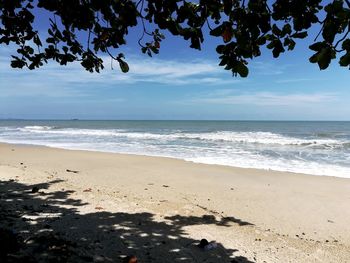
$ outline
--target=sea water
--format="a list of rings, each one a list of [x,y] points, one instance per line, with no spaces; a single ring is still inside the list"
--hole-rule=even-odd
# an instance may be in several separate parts
[[[267,169],[317,175],[324,175],[350,178],[350,122],[305,122],[283,121],[92,121],[82,120],[60,121],[42,121],[2,120],[0,124],[0,142],[41,145],[70,149],[75,149],[156,156],[172,157],[194,162],[249,168]]]

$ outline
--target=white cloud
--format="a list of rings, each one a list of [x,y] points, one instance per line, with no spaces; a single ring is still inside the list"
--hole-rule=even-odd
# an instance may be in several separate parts
[[[337,98],[336,94],[332,93],[300,93],[284,94],[272,92],[249,92],[242,93],[237,91],[227,90],[220,90],[217,92],[210,93],[197,98],[188,100],[184,103],[195,104],[205,104],[238,105],[245,105],[268,106],[293,106],[315,104],[327,102],[336,100]]]
[[[191,61],[187,62],[169,61],[161,60],[156,58],[152,59],[148,58],[144,60],[138,60],[132,59],[130,62],[130,73],[134,74],[150,76],[160,76],[158,75],[174,78],[179,78],[197,75],[204,74],[211,74],[216,73],[220,70],[216,65],[210,62],[204,61]]]
[[[272,63],[256,61],[254,61],[250,63],[250,70],[252,74],[263,75],[279,75],[283,74],[288,67],[292,65],[288,65],[284,64],[284,65]]]
[[[24,96],[38,95],[57,96],[82,96],[88,92],[88,88],[83,89],[82,87],[103,86],[109,87],[113,86],[117,87],[123,85],[148,83],[164,85],[220,85],[236,83],[240,80],[231,76],[230,72],[226,71],[218,66],[216,62],[203,60],[189,60],[185,61],[173,60],[166,60],[155,58],[149,58],[145,56],[132,56],[126,59],[130,67],[130,71],[125,74],[120,71],[118,63],[114,61],[114,70],[111,69],[109,56],[104,58],[105,69],[99,73],[89,73],[78,63],[74,63],[67,66],[61,66],[55,63],[51,62],[39,69],[31,71],[24,69],[20,70],[10,68],[10,59],[11,49],[8,48],[0,52],[0,96],[2,97],[19,95]]]
[[[216,85],[220,85],[234,83],[239,81],[239,79],[233,78],[230,73],[221,68],[214,61],[200,60],[202,61],[194,60],[181,61],[175,60],[168,60],[144,57],[139,57],[137,58],[133,57],[127,60],[131,70],[126,74],[120,73],[118,65],[115,65],[116,71],[102,72],[101,75],[109,76],[110,80],[117,80],[127,84],[130,84],[143,82],[160,84],[181,85],[195,84]]]
[[[283,79],[275,80],[275,83],[283,84],[288,83],[302,82],[309,81],[314,81],[317,79],[307,78],[296,78],[294,79]]]

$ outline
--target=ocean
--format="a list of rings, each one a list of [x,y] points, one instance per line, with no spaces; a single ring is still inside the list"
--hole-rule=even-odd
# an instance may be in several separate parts
[[[2,120],[0,124],[0,142],[39,145],[69,149],[92,150],[97,151],[169,157],[200,163],[224,165],[247,168],[253,168],[301,173],[342,177],[350,178],[350,122],[248,121],[98,121],[76,120],[65,121],[11,120]]]

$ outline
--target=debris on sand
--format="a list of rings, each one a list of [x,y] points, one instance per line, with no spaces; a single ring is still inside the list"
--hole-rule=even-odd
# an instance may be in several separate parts
[[[208,241],[207,239],[201,239],[200,243],[198,245],[199,248],[206,250],[211,250],[217,248],[217,243],[213,241],[209,242]]]
[[[75,170],[66,169],[66,172],[75,173],[76,174],[80,172],[76,170]]]
[[[32,193],[36,193],[40,190],[39,187],[35,186],[34,186],[31,191]]]

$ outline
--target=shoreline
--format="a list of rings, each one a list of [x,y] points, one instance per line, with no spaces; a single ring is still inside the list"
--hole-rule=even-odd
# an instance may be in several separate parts
[[[48,224],[55,231],[62,233],[68,240],[77,241],[84,237],[92,242],[96,235],[102,244],[100,254],[115,260],[122,255],[136,254],[142,262],[174,262],[174,258],[189,258],[183,262],[202,262],[209,258],[213,262],[346,262],[350,257],[350,212],[348,202],[350,198],[350,180],[331,176],[319,176],[216,165],[200,164],[173,158],[64,149],[51,147],[0,143],[0,180],[3,193],[8,193],[9,197],[0,198],[0,203],[12,211],[23,210],[23,201],[8,203],[1,200],[12,199],[17,193],[29,193],[33,186],[37,185],[40,189],[38,193],[21,196],[20,200],[39,199],[43,198],[49,202],[50,210],[62,210],[61,215],[52,222],[46,211],[37,213],[45,218],[42,223],[36,216],[26,215],[31,220],[40,222],[37,227]],[[216,241],[220,247],[210,252],[200,251],[194,244],[203,238]],[[143,246],[154,239],[160,243],[149,248]],[[238,261],[239,257],[244,257],[247,261]],[[153,258],[148,258],[145,252],[150,253]],[[107,233],[100,229],[108,229]],[[35,224],[31,228],[35,229]]]
[[[145,157],[175,160],[183,161],[183,162],[202,165],[206,165],[222,167],[237,169],[249,170],[265,172],[280,173],[289,174],[297,176],[300,175],[305,176],[328,177],[346,179],[350,179],[350,177],[330,175],[326,175],[314,174],[294,172],[281,170],[267,169],[257,168],[243,167],[211,163],[197,162],[180,158],[165,156],[155,155],[151,155],[132,153],[124,153],[109,151],[82,149],[67,148],[51,146],[26,143],[12,143],[4,142],[0,141],[0,144],[9,145],[28,147],[40,147],[52,149],[72,151],[76,151],[96,153],[114,154],[119,155],[132,156]]]

